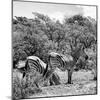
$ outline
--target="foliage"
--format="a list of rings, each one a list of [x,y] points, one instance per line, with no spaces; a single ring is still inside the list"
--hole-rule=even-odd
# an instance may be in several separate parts
[[[18,71],[14,71],[16,72],[13,72],[13,84],[12,89],[13,93],[12,91],[13,95],[13,99],[15,100],[27,98],[29,96],[33,94],[38,93],[42,91],[41,89],[36,87],[35,80],[39,78],[37,77],[41,76],[37,73],[36,72],[27,74],[26,78],[24,79],[22,79],[19,75]]]
[[[91,70],[93,75],[94,75],[94,80],[97,80],[97,54],[95,53],[90,54],[88,53],[89,54],[89,58],[87,64],[86,63],[86,68],[84,69],[89,70]]]
[[[49,16],[45,15],[35,12],[33,12],[34,17],[33,19],[29,19],[25,17],[17,17],[16,15],[15,19],[13,19],[13,57],[13,62],[17,62],[20,60],[25,60],[27,56],[33,55],[37,56],[41,59],[46,63],[47,61],[47,56],[48,52],[53,51],[64,54],[65,55],[69,54],[73,57],[78,57],[79,53],[79,50],[80,52],[81,48],[84,48],[84,52],[87,49],[96,48],[96,47],[97,43],[97,22],[93,19],[90,17],[84,17],[81,15],[76,15],[69,18],[65,17],[63,24],[58,21],[51,20]],[[81,69],[81,66],[78,68]],[[94,52],[96,52],[96,49],[95,50]],[[83,63],[82,67],[84,65]],[[76,55],[78,56],[75,56]]]
[[[43,91],[41,89],[40,87],[37,87],[37,83],[39,86],[46,86],[51,85],[60,84],[59,80],[59,76],[55,73],[53,73],[51,77],[49,77],[51,78],[44,81],[42,75],[37,72],[33,70],[32,70],[28,73],[27,73],[25,78],[23,79],[22,80],[21,74],[18,70],[14,70],[13,73],[13,84],[12,89],[13,93],[12,91],[13,95],[13,98],[14,100],[23,99],[28,97],[32,95]]]

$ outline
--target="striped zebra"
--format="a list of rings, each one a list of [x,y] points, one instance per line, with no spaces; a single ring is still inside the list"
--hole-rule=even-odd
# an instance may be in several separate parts
[[[49,80],[50,79],[51,86],[53,83],[59,84],[59,76],[55,73],[53,72],[55,71],[53,67],[51,65],[51,67],[47,64],[44,63],[39,57],[35,56],[28,56],[26,60],[25,67],[21,68],[18,68],[23,71],[23,79],[25,77],[26,73],[27,73],[31,70],[33,70],[40,73],[45,81],[47,78]],[[39,87],[38,82],[37,80],[36,82],[33,83],[35,83],[37,87]]]
[[[67,53],[65,57],[65,55],[54,52],[49,53],[49,65],[55,68],[57,67],[61,70],[63,71],[67,70],[68,72],[68,83],[71,84],[71,78],[73,70],[78,70],[77,66],[78,67],[77,65],[80,65],[80,60],[83,59],[84,59],[85,62],[88,58],[87,54],[85,53],[83,49],[80,50],[76,51],[78,52],[73,53],[73,55],[68,55]]]
[[[65,69],[67,68],[67,69],[71,67],[68,65],[72,64],[73,60],[73,57],[69,55],[65,56],[61,54],[55,52],[51,52],[50,54],[49,52],[49,65],[55,68],[57,67],[58,68],[62,70],[63,71],[67,70]],[[67,61],[69,63],[66,64]],[[66,66],[67,64],[67,67]]]

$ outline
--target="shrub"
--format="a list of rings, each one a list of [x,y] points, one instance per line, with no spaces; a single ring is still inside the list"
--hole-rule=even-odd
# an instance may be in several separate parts
[[[37,93],[41,92],[41,89],[37,87],[36,88],[35,80],[38,80],[40,77],[41,76],[37,73],[35,73],[29,72],[24,79],[23,79],[18,76],[18,72],[17,71],[17,75],[14,76],[13,74],[13,78],[12,91],[13,94],[12,97],[13,95],[13,100],[22,99],[26,98],[31,95]],[[15,75],[15,72],[14,73]]]

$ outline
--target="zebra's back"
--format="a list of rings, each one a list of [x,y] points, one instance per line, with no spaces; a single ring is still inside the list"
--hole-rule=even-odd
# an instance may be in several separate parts
[[[43,74],[45,69],[45,68],[40,62],[30,59],[28,59],[28,63],[30,70],[38,72],[41,74]],[[46,67],[46,64],[45,65]]]
[[[53,68],[61,66],[61,64],[60,60],[59,60],[55,57],[50,57],[50,65],[51,63],[52,67],[55,67]]]

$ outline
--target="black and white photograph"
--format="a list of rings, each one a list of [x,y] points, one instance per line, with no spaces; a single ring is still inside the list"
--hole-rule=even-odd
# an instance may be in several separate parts
[[[94,5],[73,4],[48,2],[30,1],[17,0],[13,0],[12,3],[12,99],[14,100],[25,99],[29,99],[55,97],[62,97],[75,96],[92,95],[96,95],[98,90],[97,85],[98,74],[97,57],[97,42],[98,44],[97,35],[97,14],[98,14],[97,10],[98,6]]]

